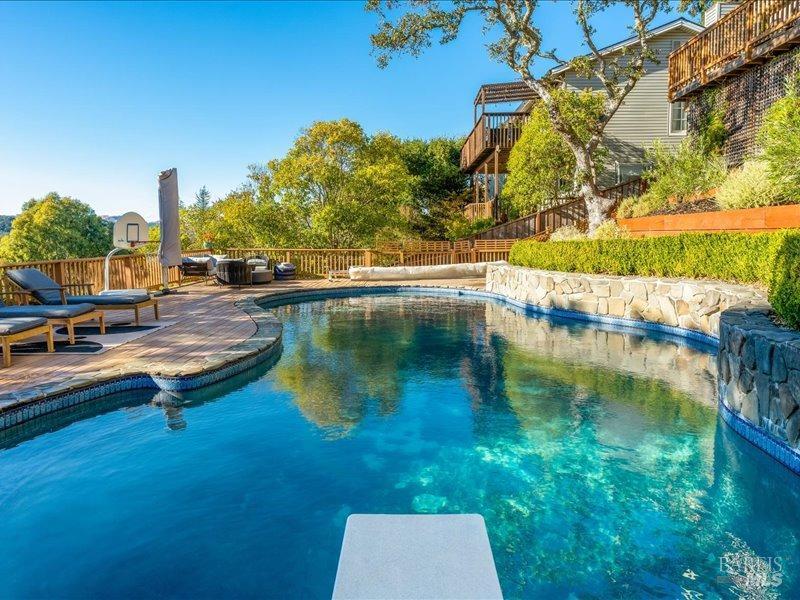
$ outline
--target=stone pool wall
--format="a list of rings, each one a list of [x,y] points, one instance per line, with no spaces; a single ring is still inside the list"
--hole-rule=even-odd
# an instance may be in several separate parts
[[[486,289],[518,301],[542,307],[576,311],[596,315],[631,319],[697,331],[718,338],[721,312],[733,306],[741,305],[759,307],[767,302],[759,292],[749,287],[716,282],[639,277],[625,277],[554,272],[502,265],[490,265],[487,271]]]
[[[717,357],[719,398],[727,412],[722,414],[733,427],[739,429],[742,419],[755,426],[759,431],[770,435],[752,439],[742,430],[743,435],[793,468],[796,472],[800,472],[800,371],[800,332],[776,325],[770,310],[765,308],[755,310],[737,307],[722,313],[719,350]]]
[[[512,266],[490,266],[487,275],[486,290],[514,300],[541,307],[575,311],[601,316],[642,321],[699,332],[719,339],[717,358],[717,391],[722,416],[738,433],[800,475],[800,332],[780,326],[775,321],[773,312],[762,293],[752,288],[718,282],[688,281],[669,279],[576,274],[544,271]]]

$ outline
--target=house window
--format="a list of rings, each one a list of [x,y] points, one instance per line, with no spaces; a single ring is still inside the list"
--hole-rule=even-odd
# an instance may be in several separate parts
[[[669,134],[685,134],[687,127],[687,119],[685,107],[685,102],[675,102],[670,105]]]

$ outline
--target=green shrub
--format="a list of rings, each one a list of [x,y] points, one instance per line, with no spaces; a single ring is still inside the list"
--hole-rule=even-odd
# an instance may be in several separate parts
[[[479,218],[471,221],[466,218],[463,213],[459,211],[454,214],[451,220],[444,223],[445,236],[448,240],[453,241],[471,236],[492,227],[495,223],[492,217]]]
[[[775,184],[781,188],[787,197],[796,201],[800,199],[800,98],[793,86],[789,86],[789,95],[775,102],[765,113],[758,136],[759,142],[763,150],[763,157],[767,165],[770,177]]]
[[[778,185],[769,177],[767,164],[760,160],[749,160],[741,168],[731,171],[717,190],[716,200],[720,207],[727,210],[750,208],[779,204],[785,201],[782,191]]]
[[[680,200],[718,186],[726,177],[726,166],[723,158],[718,151],[707,151],[702,143],[691,136],[683,140],[674,150],[657,140],[646,152],[645,160],[650,165],[643,175],[649,185],[648,191],[640,197],[625,199],[618,209],[618,216],[625,218],[645,216],[666,207],[672,197]]]
[[[668,198],[662,197],[654,193],[647,192],[639,196],[631,196],[623,199],[618,208],[617,215],[621,218],[633,218],[646,216],[666,207],[668,204]]]
[[[783,230],[776,232],[752,234],[740,233],[696,233],[650,238],[548,242],[520,241],[512,247],[509,260],[512,264],[540,269],[581,273],[603,273],[607,274],[709,279],[760,285],[769,290],[769,299],[774,309],[784,322],[794,327],[800,327],[800,230]]]
[[[557,228],[550,237],[550,240],[555,241],[567,241],[587,239],[587,234],[575,226],[570,225]]]
[[[600,240],[611,239],[620,239],[630,237],[630,232],[626,228],[619,226],[614,219],[608,219],[600,224],[589,237],[592,239]]]

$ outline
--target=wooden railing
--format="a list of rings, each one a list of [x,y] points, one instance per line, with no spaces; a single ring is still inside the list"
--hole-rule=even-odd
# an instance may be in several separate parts
[[[468,171],[475,168],[478,164],[482,160],[498,147],[501,149],[510,150],[521,136],[523,126],[528,119],[529,114],[525,112],[498,112],[494,113],[483,113],[478,119],[461,149],[461,170]]]
[[[517,219],[500,224],[481,232],[469,238],[474,240],[519,239],[533,237],[548,232],[552,232],[557,228],[570,225],[579,226],[583,225],[587,218],[586,208],[583,200],[572,198],[553,198],[536,212]],[[636,178],[602,190],[603,195],[614,200],[615,207],[625,197],[641,195],[647,188],[646,181],[640,178]]]
[[[494,214],[494,201],[484,202],[470,203],[465,206],[463,211],[464,215],[468,221],[473,221],[485,218],[491,218]]]
[[[453,242],[443,241],[409,241],[401,243],[384,245],[377,249],[296,249],[274,248],[232,248],[227,251],[228,256],[234,258],[243,258],[256,255],[265,256],[274,261],[283,261],[292,262],[297,268],[298,276],[308,278],[329,276],[330,271],[343,271],[352,266],[424,266],[504,260],[508,259],[510,248],[516,240],[478,240]]]
[[[800,22],[800,0],[746,0],[741,5],[722,17],[718,21],[671,53],[669,57],[669,96],[671,101],[679,99],[736,68],[740,68],[760,58],[782,46],[789,45],[800,33],[796,28]]]
[[[40,270],[60,284],[91,284],[95,294],[104,288],[104,257],[90,258],[67,259],[56,261],[36,261],[20,263],[8,263],[0,264],[0,291],[11,292],[17,289],[4,275],[6,270],[18,268],[32,267]],[[115,289],[126,289],[135,288],[156,289],[162,285],[162,273],[160,264],[155,254],[133,254],[125,256],[114,256],[110,261],[110,288]],[[169,281],[172,286],[183,282],[178,267],[169,267]],[[183,252],[185,256],[206,254],[203,250]]]

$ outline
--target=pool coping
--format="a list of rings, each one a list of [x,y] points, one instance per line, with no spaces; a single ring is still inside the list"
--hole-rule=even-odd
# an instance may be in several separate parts
[[[0,402],[13,400],[0,408],[0,431],[43,415],[100,398],[112,393],[142,389],[163,390],[177,394],[209,385],[236,375],[268,359],[281,348],[283,324],[269,309],[294,301],[387,294],[470,297],[495,300],[524,310],[526,315],[548,316],[588,323],[600,324],[618,331],[647,332],[665,335],[677,342],[682,340],[698,344],[710,351],[719,348],[719,338],[698,331],[635,319],[594,314],[560,308],[540,306],[516,300],[499,293],[458,286],[392,284],[366,287],[346,286],[330,289],[289,290],[276,293],[248,296],[234,302],[256,323],[256,332],[250,337],[206,359],[206,363],[198,370],[161,372],[99,373],[93,378],[37,388],[0,396]],[[746,440],[800,476],[800,455],[786,444],[772,437],[735,413],[718,399],[720,415],[729,426]]]

